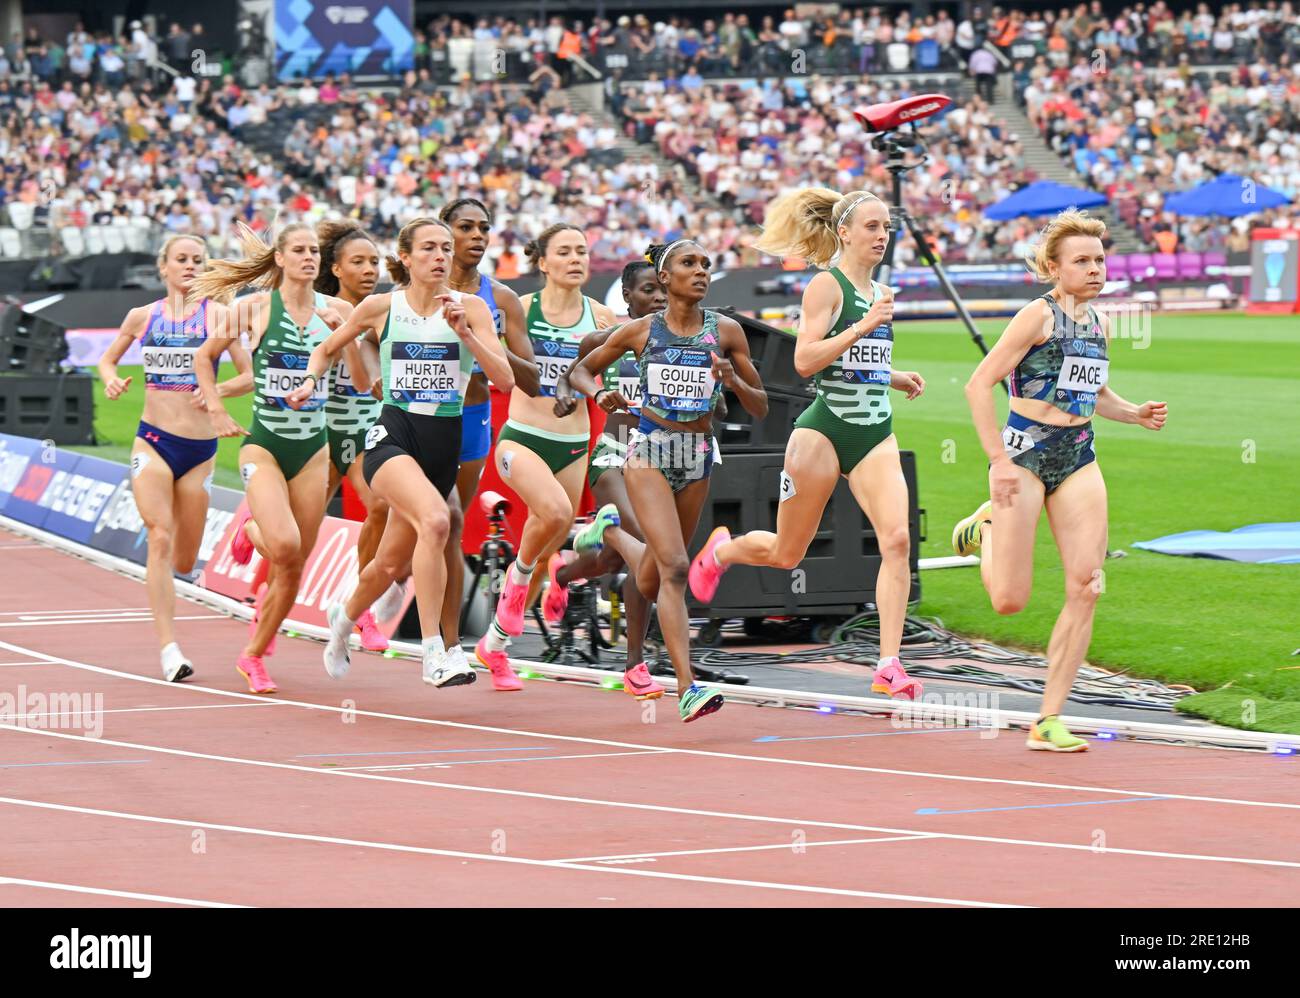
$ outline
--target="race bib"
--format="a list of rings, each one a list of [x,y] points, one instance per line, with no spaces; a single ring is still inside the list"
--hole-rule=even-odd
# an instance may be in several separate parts
[[[1004,447],[1009,457],[1015,457],[1032,450],[1035,445],[1035,441],[1025,430],[1017,429],[1009,425],[1004,428],[1002,436]]]
[[[352,380],[351,373],[345,358],[341,357],[335,363],[332,386],[335,395],[349,397],[368,395],[369,393],[356,388]]]
[[[391,355],[389,395],[393,402],[405,404],[427,404],[434,405],[454,402],[461,396],[459,342],[420,343],[416,342],[396,342],[392,344]]]
[[[364,450],[371,450],[386,437],[388,432],[386,427],[378,423],[370,427],[365,436],[364,445]]]
[[[534,337],[533,341],[535,360],[539,369],[540,395],[555,397],[559,379],[568,372],[577,358],[579,347],[577,342],[548,339]]]
[[[145,346],[142,351],[146,385],[162,388],[187,388],[197,385],[197,379],[195,373],[195,356],[198,350],[198,346]]]
[[[783,502],[794,497],[797,493],[791,476],[783,469],[780,478],[780,489],[779,502]]]
[[[1066,354],[1063,360],[1061,371],[1057,384],[1058,390],[1096,394],[1107,383],[1109,358],[1078,356]]]
[[[640,384],[640,377],[633,376],[631,377],[619,377],[617,383],[617,390],[626,400],[631,408],[635,408],[641,405]]]
[[[892,326],[885,324],[854,342],[842,356],[842,378],[847,383],[889,386],[892,367]]]
[[[282,352],[272,352],[269,357],[264,373],[262,395],[269,404],[286,409],[290,408],[286,401],[287,396],[302,385],[306,380],[309,356],[305,354]],[[300,411],[310,411],[322,408],[328,397],[328,376],[314,380],[314,392],[309,400],[300,407]]]
[[[666,359],[667,363],[654,360],[647,365],[647,393],[655,404],[668,411],[703,412],[708,410],[715,383],[712,373],[712,358],[707,351],[695,349],[667,348],[655,355]]]

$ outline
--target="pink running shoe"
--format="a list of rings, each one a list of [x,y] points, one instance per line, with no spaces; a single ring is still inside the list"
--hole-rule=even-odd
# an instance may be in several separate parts
[[[496,613],[496,619],[504,631],[512,637],[521,635],[524,628],[524,615],[528,585],[515,582],[512,577],[513,565],[506,573],[505,583],[499,598]]]
[[[233,560],[239,564],[244,565],[250,562],[254,549],[254,545],[247,535],[246,527],[251,517],[251,513],[246,512],[236,528],[230,545],[230,549]]]
[[[623,689],[639,701],[657,699],[663,696],[665,691],[651,676],[644,661],[624,672]]]
[[[710,535],[704,547],[691,564],[688,577],[690,588],[695,597],[702,602],[707,603],[711,601],[715,594],[725,569],[717,564],[714,555],[716,548],[732,539],[729,531],[724,525],[715,529]]]
[[[506,651],[488,651],[485,646],[486,636],[477,643],[475,650],[477,659],[490,670],[493,688],[498,691],[521,691],[524,686],[510,665]]]
[[[543,615],[546,622],[553,625],[557,624],[562,620],[568,604],[569,595],[567,587],[560,584],[556,577],[556,572],[568,563],[562,553],[558,552],[549,559],[548,570],[550,584],[543,602]]]
[[[277,687],[271,679],[265,669],[262,658],[241,654],[237,663],[237,671],[244,676],[248,683],[250,692],[257,694],[267,694],[277,692]]]
[[[361,644],[363,649],[374,652],[383,652],[389,648],[389,641],[378,626],[372,610],[368,609],[355,621],[355,627],[361,632]]]
[[[920,681],[912,679],[907,675],[897,657],[881,660],[885,663],[878,667],[872,680],[872,692],[884,693],[893,698],[914,700],[919,699],[923,691],[923,685]]]

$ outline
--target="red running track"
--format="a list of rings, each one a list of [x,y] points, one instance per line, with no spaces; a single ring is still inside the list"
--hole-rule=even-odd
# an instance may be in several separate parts
[[[650,706],[594,686],[534,680],[519,694],[495,693],[488,682],[439,692],[420,683],[417,663],[354,652],[351,676],[339,684],[324,675],[318,643],[284,638],[269,667],[282,692],[272,698],[252,696],[232,666],[248,625],[180,600],[178,634],[198,673],[183,685],[162,682],[142,584],[0,531],[0,707],[19,698],[49,715],[0,722],[0,906],[208,904],[263,905],[894,906],[1066,905],[1070,906],[1291,905],[1300,894],[1299,761],[1261,754],[1102,742],[1081,756],[1030,753],[1018,732],[896,728],[885,720],[729,703],[721,713],[684,727],[671,697]]]

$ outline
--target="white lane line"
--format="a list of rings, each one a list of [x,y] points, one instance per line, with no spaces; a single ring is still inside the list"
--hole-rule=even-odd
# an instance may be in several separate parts
[[[759,756],[666,746],[654,746],[632,742],[539,732],[340,707],[277,697],[276,702],[308,709],[456,729],[620,748],[662,751],[697,757],[832,770],[961,782],[1140,797],[1158,797],[1185,801],[1292,810],[1300,810],[1300,803],[1274,802],[1079,785],[896,769],[768,756]],[[77,669],[166,687],[170,689],[204,693],[252,701],[263,701],[261,696],[184,683],[174,684],[162,679],[130,673],[50,655],[0,640],[0,648]]]
[[[543,761],[601,758],[663,754],[669,753],[641,750],[633,751],[606,753],[589,753],[544,757],[530,756],[514,758],[475,760],[466,760],[451,762],[434,762],[342,767],[331,767],[336,771],[360,771],[364,772],[401,771],[469,765],[520,763]]]
[[[278,701],[267,700],[260,703],[236,704],[196,705],[166,707],[143,707],[97,710],[92,713],[99,714],[117,714],[145,712],[161,712],[215,709],[236,709],[278,706],[288,706]],[[22,715],[27,718],[37,718],[71,716],[78,716],[89,712],[75,709],[69,709],[64,711],[37,713],[30,713]]]
[[[929,834],[907,835],[796,843],[789,841],[776,844],[738,847],[729,847],[663,852],[612,855],[554,860],[558,863],[594,863],[654,859],[670,857],[782,850],[788,850],[797,853],[809,847],[834,846],[927,839],[936,837]]]
[[[117,616],[111,617],[39,619],[30,621],[0,622],[0,628],[25,628],[59,626],[64,627],[121,623],[134,623],[151,622],[152,616]],[[178,615],[172,619],[179,621],[228,619],[221,615],[211,614],[207,615]]]
[[[784,891],[986,908],[1026,907],[1019,905],[855,890],[786,883],[759,881],[596,866],[433,848],[273,830],[80,807],[46,802],[0,797],[0,804],[37,808],[193,828],[201,828],[267,837],[434,856],[507,863],[558,870],[577,870],[610,874]]]
[[[0,723],[0,729],[76,741],[97,746],[113,746],[182,757],[335,777],[373,780],[499,796],[732,820],[902,835],[927,835],[935,838],[1081,851],[1098,852],[1096,845],[1042,841],[858,824],[676,807],[667,805],[599,799],[484,786],[455,784],[390,775],[301,766],[285,763],[225,756],[101,738],[89,738],[62,732],[26,728]],[[1104,853],[1208,862],[1219,862],[1300,869],[1300,862],[1132,849],[1107,846]]]
[[[0,887],[7,885],[16,885],[93,895],[118,897],[128,899],[152,901],[208,908],[243,908],[248,907],[243,905],[141,893],[89,887],[84,886],[0,876]]]
[[[55,663],[37,661],[13,661],[9,662],[0,662],[0,667],[42,666]]]
[[[96,615],[120,613],[151,612],[151,607],[111,607],[96,609],[52,609],[47,607],[34,610],[16,611],[0,611],[0,617],[13,616],[55,616]]]

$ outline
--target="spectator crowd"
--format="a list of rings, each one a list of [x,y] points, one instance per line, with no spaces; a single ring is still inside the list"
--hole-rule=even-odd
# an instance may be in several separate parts
[[[356,217],[387,241],[406,219],[452,196],[475,196],[493,208],[498,233],[492,251],[504,277],[519,266],[520,246],[553,220],[568,220],[588,231],[595,265],[616,268],[651,242],[696,234],[725,267],[760,263],[752,246],[765,204],[785,187],[806,184],[888,192],[891,178],[852,115],[853,107],[900,98],[918,83],[888,74],[889,68],[966,67],[979,82],[977,92],[919,128],[929,156],[907,175],[906,203],[944,259],[978,261],[1019,257],[1035,235],[1034,221],[989,222],[982,210],[1037,177],[1024,163],[1027,143],[1046,142],[1155,248],[1240,249],[1250,225],[1295,218],[1295,208],[1253,216],[1232,227],[1164,214],[1163,197],[1231,169],[1295,198],[1300,194],[1300,79],[1294,64],[1298,19],[1290,2],[1172,12],[1162,0],[1107,15],[1097,0],[1052,14],[975,10],[959,23],[943,12],[919,18],[867,8],[814,18],[765,18],[755,29],[741,13],[695,24],[677,15],[653,24],[642,14],[594,22],[435,19],[419,33],[415,66],[398,87],[361,87],[346,77],[253,87],[195,74],[190,57],[204,33],[200,24],[153,39],[135,21],[122,39],[78,28],[62,40],[43,39],[33,29],[0,51],[0,196],[12,224],[52,233],[90,226],[143,227],[155,235],[191,231],[207,237],[214,253],[230,252],[233,221],[243,219],[257,229],[341,212]],[[1021,135],[994,111],[978,60],[987,39],[1013,59],[1012,87],[1037,133]],[[564,85],[609,54],[630,53],[606,84],[612,118],[570,107]],[[499,79],[512,64],[523,70],[516,85]],[[898,260],[908,262],[912,241],[902,240]],[[801,52],[807,72],[789,72]]]

